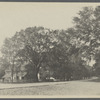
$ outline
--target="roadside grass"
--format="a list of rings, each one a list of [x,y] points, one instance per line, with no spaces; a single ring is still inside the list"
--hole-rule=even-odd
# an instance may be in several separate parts
[[[94,79],[84,80],[74,81],[64,82],[66,83],[53,84],[50,82],[51,84],[34,86],[20,87],[9,88],[8,90],[8,88],[4,89],[0,89],[0,95],[9,95],[7,96],[11,95],[14,96],[23,95],[21,96],[37,95],[38,98],[38,95],[54,96],[57,95],[74,95],[78,96],[83,95],[100,95],[100,78],[92,78]]]

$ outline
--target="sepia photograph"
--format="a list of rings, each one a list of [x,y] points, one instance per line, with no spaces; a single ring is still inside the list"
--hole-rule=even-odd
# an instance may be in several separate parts
[[[63,3],[43,2],[0,2],[0,98],[5,97],[21,97],[38,98],[47,97],[51,98],[53,97],[57,98],[59,97],[63,98],[74,97],[100,97],[100,4],[98,3],[71,3],[67,2]]]

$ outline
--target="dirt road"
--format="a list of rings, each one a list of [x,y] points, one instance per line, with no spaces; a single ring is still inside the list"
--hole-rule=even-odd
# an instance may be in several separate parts
[[[81,95],[100,95],[100,82],[95,79],[91,79],[93,80],[87,80],[73,81],[61,82],[41,83],[36,83],[20,84],[0,84],[0,95],[50,95],[48,96],[52,95],[50,96],[55,95],[78,95],[76,96]]]

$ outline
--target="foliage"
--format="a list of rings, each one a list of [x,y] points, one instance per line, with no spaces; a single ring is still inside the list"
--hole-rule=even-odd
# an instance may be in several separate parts
[[[66,30],[52,30],[42,27],[29,27],[24,30],[19,31],[21,32],[16,32],[16,33],[13,37],[5,39],[4,44],[1,50],[3,55],[2,57],[4,60],[2,65],[5,66],[5,61],[8,63],[6,63],[12,70],[12,78],[13,76],[13,70],[19,69],[26,63],[25,67],[27,71],[27,78],[36,81],[38,81],[38,74],[40,70],[40,68],[44,70],[41,74],[44,76],[44,79],[48,76],[46,72],[46,68],[50,68],[48,70],[53,72],[52,76],[57,79],[65,80],[78,79],[82,79],[90,76],[90,74],[91,68],[87,62],[90,62],[93,58],[97,64],[100,60],[100,56],[96,56],[100,54],[100,46],[99,48],[100,42],[100,8],[99,6],[95,8],[89,7],[85,7],[81,10],[79,12],[77,16],[73,18],[74,27],[73,25],[73,27]],[[98,69],[96,63],[94,68],[97,70]]]

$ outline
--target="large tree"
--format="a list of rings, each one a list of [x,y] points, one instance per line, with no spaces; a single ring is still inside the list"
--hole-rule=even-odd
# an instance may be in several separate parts
[[[19,62],[17,56],[19,48],[20,45],[18,45],[17,40],[13,37],[11,38],[6,38],[3,45],[1,49],[2,55],[2,59],[0,59],[1,63],[2,62],[1,66],[4,66],[5,69],[5,67],[11,71],[11,79],[13,83],[13,75],[19,65]]]
[[[38,81],[38,75],[37,77],[39,70],[39,68],[44,64],[42,63],[47,63],[46,60],[47,62],[47,57],[48,57],[50,56],[47,56],[51,54],[49,53],[51,48],[53,48],[55,43],[57,43],[57,39],[55,38],[55,34],[53,34],[53,31],[48,29],[44,29],[43,27],[28,27],[30,28],[26,28],[26,29],[15,34],[16,36],[15,35],[16,40],[20,43],[21,46],[22,44],[22,48],[19,49],[18,53],[18,57],[22,59],[22,60],[26,62],[33,67],[32,70],[33,68],[34,77],[33,75],[34,80],[33,78],[34,81]]]
[[[100,49],[99,44],[100,46],[100,12],[100,8],[99,6],[94,8],[90,7],[85,7],[80,11],[79,12],[77,16],[73,18],[74,25],[73,27],[66,30],[53,30],[47,29],[43,27],[30,27],[20,31],[21,32],[16,32],[16,34],[12,37],[8,39],[6,39],[2,50],[3,56],[9,63],[13,72],[14,67],[18,66],[18,67],[22,64],[27,63],[26,68],[30,77],[30,74],[34,80],[34,81],[38,81],[38,77],[37,77],[40,67],[48,66],[51,70],[52,68],[56,74],[57,77],[65,77],[64,79],[66,79],[66,77],[70,77],[73,75],[73,72],[77,73],[80,72],[80,68],[83,72],[86,71],[88,69],[87,66],[90,67],[87,65],[87,61],[91,61],[91,59],[95,59],[96,58],[96,54],[99,54]],[[59,70],[61,73],[61,75],[59,75]]]

